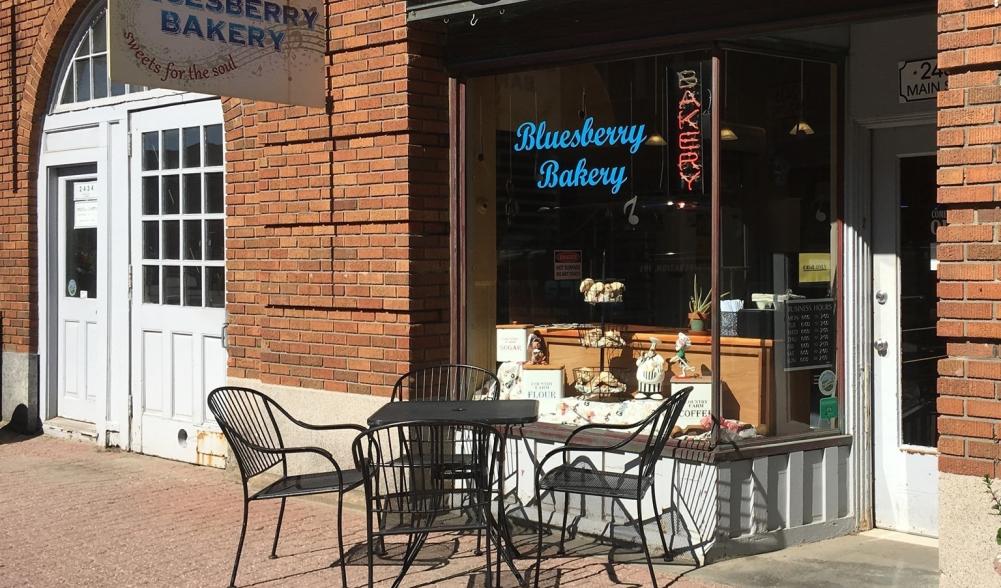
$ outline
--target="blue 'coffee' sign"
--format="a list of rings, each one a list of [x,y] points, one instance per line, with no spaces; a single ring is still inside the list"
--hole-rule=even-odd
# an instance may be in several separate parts
[[[546,121],[528,121],[519,125],[516,132],[516,142],[513,148],[516,152],[567,150],[594,147],[627,147],[630,154],[635,154],[646,139],[645,124],[621,126],[595,127],[594,117],[586,117],[578,129],[548,130]],[[564,168],[556,159],[549,159],[542,163],[538,171],[540,178],[536,183],[538,188],[555,188],[608,186],[613,195],[618,194],[628,179],[625,166],[589,167],[586,158],[580,158],[574,166]]]

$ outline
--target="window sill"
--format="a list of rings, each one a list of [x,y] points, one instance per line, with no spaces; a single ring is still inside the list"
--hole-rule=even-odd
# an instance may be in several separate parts
[[[707,442],[681,439],[668,439],[661,456],[687,461],[710,464],[750,459],[788,453],[851,445],[854,438],[849,434],[818,432],[790,437],[763,439],[744,443],[738,446],[731,444],[721,444],[713,449]],[[533,423],[512,429],[512,437],[560,443],[564,442],[569,435],[576,427],[552,423]],[[581,445],[610,445],[627,438],[628,434],[620,431],[595,429],[591,432],[582,434],[577,437]],[[626,452],[638,452],[644,449],[646,436],[639,437],[618,450]]]

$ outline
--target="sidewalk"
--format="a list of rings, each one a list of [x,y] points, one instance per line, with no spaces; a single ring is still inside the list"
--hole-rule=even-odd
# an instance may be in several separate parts
[[[240,524],[241,487],[222,471],[44,437],[18,437],[0,433],[0,587],[108,586],[227,587]],[[865,534],[782,550],[771,554],[721,562],[696,570],[681,564],[658,564],[659,585],[679,588],[877,586],[937,587],[937,548],[925,542],[902,542],[890,535]],[[328,566],[337,559],[336,508],[315,499],[290,499],[277,560],[267,559],[278,507],[277,501],[253,503],[237,586],[274,587],[340,586],[339,570]],[[609,563],[609,548],[580,539],[568,543],[569,557],[543,559],[542,588],[625,586],[633,588],[650,586],[646,566],[628,562],[643,561],[635,554],[616,554],[614,566]],[[433,535],[403,586],[483,587],[482,557],[473,556],[473,538]],[[357,588],[366,585],[364,513],[351,505],[344,516],[349,585]],[[376,586],[389,587],[399,568],[399,560],[377,564]],[[535,534],[516,536],[525,553],[534,551]],[[515,561],[524,573],[535,560],[531,558]],[[502,582],[505,587],[517,585],[509,574]]]
[[[42,437],[27,438],[0,434],[0,587],[106,586],[227,587],[239,529],[242,503],[240,485],[222,471],[122,452],[101,450],[94,446]],[[237,586],[274,587],[340,586],[339,570],[328,566],[337,559],[336,509],[316,500],[290,499],[286,512],[278,560],[267,559],[279,501],[252,503],[247,540]],[[560,586],[649,586],[646,565],[609,562],[607,547],[578,543],[567,547],[572,557],[544,559],[541,586],[549,588]],[[470,578],[470,571],[479,572],[484,558],[473,556],[472,538],[443,535],[433,536],[404,582],[404,586],[472,587],[485,584],[482,572]],[[365,537],[363,513],[353,508],[345,512],[345,545],[348,550],[350,586],[366,585],[365,551],[358,546]],[[690,566],[658,565],[660,586],[705,587],[716,584],[676,578]],[[376,585],[389,587],[400,567],[397,560],[376,566]],[[524,573],[534,562],[534,558],[515,561]],[[516,585],[510,576],[503,578],[503,586]],[[518,539],[534,544],[533,534]]]

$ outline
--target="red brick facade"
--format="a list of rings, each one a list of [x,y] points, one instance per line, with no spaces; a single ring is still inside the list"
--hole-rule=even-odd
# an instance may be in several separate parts
[[[406,27],[404,0],[341,0],[328,2],[329,43],[327,56],[330,103],[326,109],[310,109],[231,99],[224,100],[227,150],[227,269],[230,375],[289,385],[370,394],[386,394],[396,377],[413,364],[448,359],[448,128],[447,80],[440,61],[441,33],[432,27]],[[0,300],[4,351],[37,351],[37,324],[35,195],[40,129],[61,49],[87,1],[5,0],[0,11]]]
[[[939,287],[938,334],[946,339],[949,358],[939,361],[939,470],[950,473],[999,477],[1001,422],[1001,357],[998,343],[1001,337],[1001,151],[998,146],[1001,141],[1001,49],[997,32],[1001,21],[1001,10],[995,9],[994,0],[939,0],[939,67],[949,73],[949,90],[939,93],[938,132],[938,202],[947,209],[948,226],[938,229]]]

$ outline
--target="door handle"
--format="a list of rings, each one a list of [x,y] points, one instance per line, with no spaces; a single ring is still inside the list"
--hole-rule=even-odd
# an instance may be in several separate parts
[[[882,339],[877,339],[879,340],[874,341],[873,346],[877,353],[881,356],[886,356],[888,349],[888,344],[886,340]]]
[[[888,298],[887,292],[881,290],[876,292],[875,297],[876,301],[881,305],[885,304]]]
[[[228,349],[227,333],[228,331],[228,322],[223,322],[221,330],[221,341],[223,349]]]

